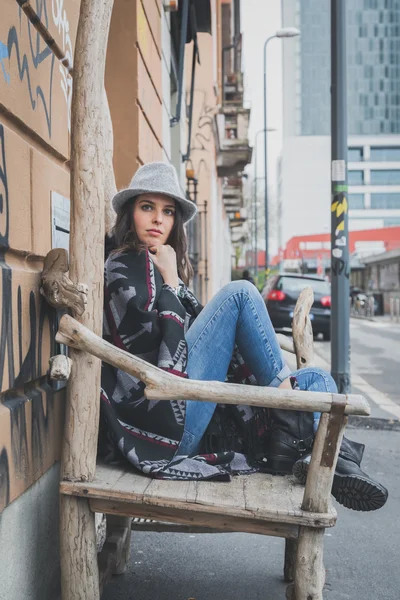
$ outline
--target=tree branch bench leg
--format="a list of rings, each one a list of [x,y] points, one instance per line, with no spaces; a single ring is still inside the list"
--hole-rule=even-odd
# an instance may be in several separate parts
[[[324,528],[318,529],[314,529],[306,527],[300,527],[297,552],[294,583],[288,587],[286,596],[288,600],[323,600],[322,594],[325,581],[325,571],[323,561]]]
[[[100,594],[105,586],[111,579],[113,575],[119,575],[125,573],[129,561],[131,534],[131,528],[132,518],[108,514],[106,517],[106,539],[102,549],[98,556],[99,580]]]
[[[99,575],[97,563],[97,551],[95,521],[95,514],[90,510],[88,499],[61,495],[60,504],[60,542],[61,576],[62,600],[100,600],[99,583]]]
[[[114,569],[113,570],[113,575],[119,575],[126,572],[130,554],[131,528],[132,518],[114,515],[107,515],[107,535],[106,542],[116,539],[120,540]]]
[[[284,582],[293,582],[295,574],[295,565],[297,549],[297,539],[285,539],[285,547],[284,570]]]

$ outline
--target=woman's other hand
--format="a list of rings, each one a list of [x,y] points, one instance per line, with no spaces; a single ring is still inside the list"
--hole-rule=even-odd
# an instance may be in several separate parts
[[[176,256],[175,250],[170,245],[160,245],[158,246],[149,247],[153,262],[161,274],[165,283],[175,289],[179,284]]]

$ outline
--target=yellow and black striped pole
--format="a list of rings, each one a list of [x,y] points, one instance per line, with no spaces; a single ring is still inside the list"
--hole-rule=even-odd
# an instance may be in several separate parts
[[[339,393],[351,393],[350,375],[350,314],[349,291],[350,268],[349,255],[348,203],[347,188],[347,117],[346,50],[346,0],[331,0],[331,151],[332,169],[331,174],[332,186],[331,209],[331,363],[332,375],[337,384]]]

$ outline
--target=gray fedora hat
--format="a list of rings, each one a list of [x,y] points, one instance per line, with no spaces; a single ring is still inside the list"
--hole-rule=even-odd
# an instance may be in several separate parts
[[[161,162],[153,162],[141,166],[136,172],[131,181],[129,187],[118,192],[113,198],[112,203],[115,212],[118,212],[127,201],[141,194],[152,193],[163,194],[176,200],[182,209],[183,219],[185,223],[192,219],[197,214],[197,208],[195,204],[186,198],[184,193],[181,188],[175,168],[171,165]]]

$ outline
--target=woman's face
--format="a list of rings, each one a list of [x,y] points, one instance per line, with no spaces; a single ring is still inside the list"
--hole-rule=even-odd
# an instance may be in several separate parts
[[[173,227],[175,221],[176,201],[173,199],[161,194],[142,194],[137,197],[133,207],[133,222],[136,233],[141,243],[148,247],[166,244]]]

